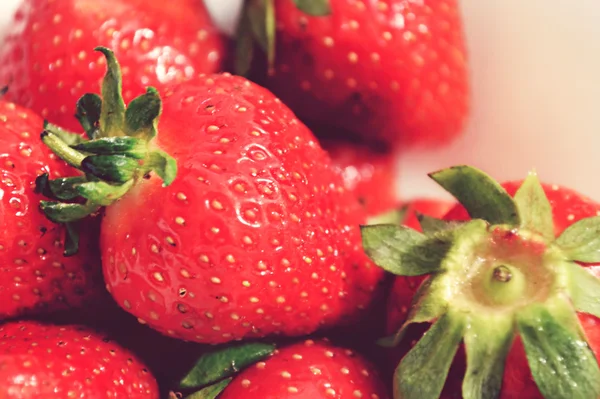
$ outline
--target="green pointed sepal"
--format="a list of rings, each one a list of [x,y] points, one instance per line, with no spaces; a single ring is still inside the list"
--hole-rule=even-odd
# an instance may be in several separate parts
[[[317,16],[321,17],[330,15],[331,11],[330,0],[294,0],[296,7],[301,11],[311,16]]]
[[[425,334],[403,358],[396,369],[394,375],[394,397],[406,399],[435,399],[439,398],[445,383],[448,373],[461,341],[466,325],[464,315],[446,313],[436,320]]]
[[[367,220],[367,225],[375,225],[384,224],[399,225],[403,224],[406,219],[407,215],[408,206],[404,205],[397,209],[393,209],[389,211],[377,215],[369,216]]]
[[[275,4],[274,0],[246,0],[244,4],[239,24],[236,33],[235,70],[236,74],[243,76],[247,75],[251,68],[252,62],[255,55],[255,45],[263,51],[267,58],[269,68],[273,66],[275,58],[276,31],[275,8]]]
[[[122,95],[122,77],[119,64],[113,52],[104,46],[95,49],[106,57],[107,70],[102,83],[102,97],[95,94],[86,94],[79,99],[76,108],[76,116],[87,135],[87,139],[46,122],[41,137],[42,142],[67,163],[83,172],[82,176],[50,180],[46,174],[36,180],[36,190],[50,199],[41,203],[41,209],[50,220],[59,223],[70,223],[73,231],[74,222],[98,211],[100,207],[109,206],[127,193],[133,186],[153,172],[163,180],[163,186],[171,185],[177,175],[177,163],[173,157],[153,145],[153,140],[157,134],[158,120],[162,111],[162,101],[156,89],[150,87],[126,107]],[[71,233],[68,242],[77,242]]]
[[[239,372],[248,367],[271,356],[275,352],[276,346],[271,344],[258,342],[251,342],[238,345],[223,347],[207,353],[201,356],[192,368],[180,381],[176,390],[181,391],[179,397],[194,399],[214,399],[224,390],[231,381]]]
[[[86,133],[88,139],[92,140],[97,138],[99,134],[102,104],[102,100],[100,96],[94,93],[85,93],[78,101],[76,107],[76,112],[75,116]]]
[[[150,146],[152,139],[157,135],[157,122],[162,110],[162,102],[156,89],[149,87],[145,93],[136,98],[126,107],[121,94],[122,84],[120,66],[112,51],[103,47],[95,48],[106,57],[107,69],[102,86],[102,98],[95,94],[86,94],[78,100],[76,116],[90,139],[86,140],[78,135],[72,134],[47,123],[46,129],[41,136],[43,142],[64,161],[86,173],[89,182],[102,181],[121,185],[131,180],[141,179],[152,170],[163,179],[165,186],[173,182],[177,169],[176,161],[166,153]],[[113,195],[116,190],[104,190]],[[96,200],[98,191],[94,190]]]
[[[275,60],[276,30],[276,13],[274,0],[245,0],[240,21],[237,27],[236,34],[236,44],[234,68],[236,74],[243,76],[247,75],[251,68],[252,62],[255,55],[255,46],[261,49],[266,56],[268,68],[272,68]],[[316,17],[327,16],[331,14],[330,0],[293,0],[296,7],[308,16]]]
[[[395,275],[416,276],[435,272],[440,269],[441,263],[452,244],[452,234],[442,234],[426,235],[408,227],[391,224],[361,226],[362,241],[365,252],[378,266]]]
[[[568,299],[558,297],[545,304],[533,304],[519,313],[516,322],[518,331],[525,350],[530,369],[534,379],[542,395],[547,398],[566,399],[583,399],[600,397],[600,369],[594,353],[590,347],[572,306]]]

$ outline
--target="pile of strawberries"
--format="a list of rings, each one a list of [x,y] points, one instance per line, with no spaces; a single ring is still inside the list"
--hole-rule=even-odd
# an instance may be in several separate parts
[[[235,38],[221,36],[201,0],[24,0],[0,49],[0,181],[0,399],[83,398],[296,398],[381,399],[600,398],[600,371],[595,357],[600,353],[600,282],[595,264],[600,262],[600,205],[569,189],[540,183],[534,173],[520,182],[499,184],[475,167],[456,166],[429,175],[459,203],[427,198],[404,202],[398,198],[394,163],[405,147],[445,145],[462,132],[469,110],[468,66],[457,0],[246,0]]]

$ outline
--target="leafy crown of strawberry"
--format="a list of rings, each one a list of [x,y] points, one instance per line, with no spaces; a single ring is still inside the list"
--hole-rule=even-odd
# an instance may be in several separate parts
[[[600,281],[579,264],[600,262],[600,216],[583,219],[573,224],[556,238],[551,206],[536,175],[531,172],[513,198],[496,182],[482,171],[468,166],[456,166],[430,174],[431,178],[459,200],[473,219],[466,222],[451,222],[425,217],[421,222],[423,234],[404,226],[381,224],[362,227],[363,244],[368,255],[382,268],[394,274],[406,276],[429,275],[416,294],[408,318],[397,334],[381,341],[385,345],[396,345],[410,324],[428,322],[433,324],[428,331],[401,361],[395,372],[394,385],[396,397],[421,399],[438,398],[458,347],[463,341],[467,358],[467,367],[462,386],[463,397],[467,399],[499,397],[507,355],[517,334],[523,343],[531,373],[541,393],[548,398],[596,398],[600,396],[600,369],[577,317],[577,311],[600,317]]]
[[[120,66],[112,51],[103,47],[98,47],[94,50],[101,52],[107,59],[107,70],[102,85],[102,98],[96,94],[86,94],[77,101],[76,115],[88,138],[69,132],[47,122],[40,139],[59,157],[85,174],[80,176],[50,180],[47,174],[39,176],[35,188],[53,201],[42,201],[40,205],[43,212],[53,222],[66,224],[69,238],[66,242],[66,254],[74,254],[77,250],[78,238],[74,222],[98,211],[101,207],[110,205],[123,196],[134,186],[135,182],[153,172],[162,178],[165,186],[171,184],[177,173],[176,160],[155,146],[153,140],[157,134],[157,123],[162,110],[162,101],[156,89],[149,87],[145,93],[136,98],[126,107],[122,95],[122,80]]]

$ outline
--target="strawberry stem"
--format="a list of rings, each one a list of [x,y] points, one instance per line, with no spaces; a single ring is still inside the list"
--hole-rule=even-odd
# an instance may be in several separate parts
[[[516,267],[505,265],[500,265],[493,268],[489,271],[482,284],[484,293],[488,301],[495,305],[509,305],[520,300],[524,297],[527,286],[526,278],[520,270]]]

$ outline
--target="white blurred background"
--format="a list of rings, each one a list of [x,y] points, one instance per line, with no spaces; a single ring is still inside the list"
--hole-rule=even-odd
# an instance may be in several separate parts
[[[441,194],[439,189],[424,176],[427,172],[457,163],[469,163],[484,169],[498,179],[514,179],[522,177],[534,167],[544,181],[568,185],[600,200],[600,129],[600,2],[596,0],[509,0],[497,1],[461,0],[471,59],[474,104],[471,121],[463,138],[445,149],[425,152],[417,149],[407,153],[399,160],[399,190],[404,197]],[[239,12],[240,0],[206,0],[219,26],[230,32]],[[0,0],[0,35],[10,19],[19,0]]]

